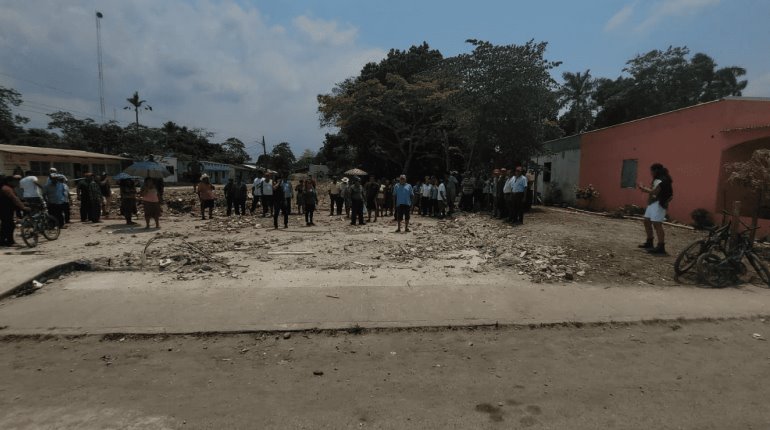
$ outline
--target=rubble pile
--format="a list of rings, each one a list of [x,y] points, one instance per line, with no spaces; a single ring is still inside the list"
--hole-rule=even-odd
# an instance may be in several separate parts
[[[566,281],[574,280],[585,275],[590,266],[579,258],[580,254],[576,249],[550,244],[551,240],[525,235],[519,230],[500,229],[498,225],[491,223],[479,216],[472,214],[459,218],[446,220],[429,229],[416,232],[414,241],[410,244],[394,244],[385,255],[390,259],[399,262],[407,262],[419,258],[425,259],[435,255],[442,259],[467,259],[469,255],[476,255],[483,260],[478,266],[470,269],[477,272],[499,268],[515,270],[521,275],[527,275],[533,282]]]
[[[240,216],[234,215],[229,217],[215,217],[214,219],[210,219],[201,225],[196,227],[203,231],[207,231],[229,233],[234,233],[244,229],[263,228],[261,222],[250,216]]]

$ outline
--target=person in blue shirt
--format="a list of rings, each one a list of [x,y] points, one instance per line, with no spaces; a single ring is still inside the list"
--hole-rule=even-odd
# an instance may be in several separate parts
[[[412,201],[413,193],[412,186],[406,182],[406,176],[402,174],[399,178],[399,183],[393,187],[393,191],[394,207],[396,208],[396,212],[398,227],[395,233],[401,233],[401,222],[404,221],[405,225],[404,233],[410,232],[409,227],[409,223]]]
[[[56,173],[51,173],[49,176],[49,180],[43,188],[44,195],[47,205],[48,213],[52,216],[57,219],[58,223],[61,228],[66,228],[65,221],[65,207],[68,202],[68,198],[67,191],[64,185],[63,176]]]
[[[515,224],[523,224],[523,216],[526,204],[527,178],[523,175],[523,171],[522,167],[516,167],[514,176],[511,180],[511,188],[513,203],[513,213],[512,222]]]

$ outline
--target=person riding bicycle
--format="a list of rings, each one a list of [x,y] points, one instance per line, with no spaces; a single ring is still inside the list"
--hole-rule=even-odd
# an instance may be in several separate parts
[[[39,183],[37,178],[32,171],[25,171],[25,177],[20,180],[19,184],[22,191],[22,197],[26,205],[30,207],[32,212],[39,212],[43,207],[43,200],[42,187]]]
[[[8,247],[16,245],[14,238],[15,223],[14,214],[16,208],[25,211],[30,211],[30,208],[21,201],[15,194],[14,189],[16,178],[10,176],[4,177],[0,176],[0,247]]]

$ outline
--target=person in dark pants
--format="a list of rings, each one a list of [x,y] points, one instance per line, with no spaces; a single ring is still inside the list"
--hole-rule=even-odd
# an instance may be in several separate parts
[[[228,183],[224,186],[223,191],[225,197],[227,209],[226,214],[228,217],[232,215],[232,211],[235,204],[235,184],[233,178],[229,178]],[[236,208],[236,213],[238,212]]]
[[[87,188],[88,200],[87,208],[88,220],[94,223],[100,223],[102,208],[102,194],[100,184],[94,178],[93,174],[88,174],[85,180]]]
[[[48,214],[56,218],[60,228],[66,228],[64,212],[65,196],[65,190],[63,182],[63,176],[56,173],[51,173],[49,176],[49,180],[43,188],[44,197],[47,202]]]
[[[0,246],[7,247],[15,245],[14,236],[15,225],[14,216],[15,210],[26,211],[30,210],[16,195],[14,188],[16,178],[10,177],[0,177]]]
[[[305,216],[306,226],[314,226],[313,217],[316,206],[318,202],[317,192],[313,185],[312,181],[309,180],[304,183],[305,189],[303,193],[304,211]]]
[[[262,192],[262,199],[263,210],[262,217],[266,217],[269,210],[271,216],[273,216],[273,201],[274,203],[273,194],[273,184],[269,172],[263,180],[261,188]]]
[[[288,228],[288,215],[287,200],[285,197],[284,187],[280,177],[276,176],[272,191],[274,228],[278,229],[278,219],[281,212],[283,213],[283,218],[284,228]]]
[[[263,184],[264,180],[263,176],[261,171],[258,171],[256,177],[253,182],[252,192],[253,200],[250,209],[250,213],[253,214],[256,210],[257,206],[260,201],[262,197]]]
[[[90,204],[89,200],[88,183],[88,177],[89,173],[86,173],[84,179],[80,180],[77,185],[76,190],[78,199],[80,203],[80,218],[81,222],[86,222],[88,218],[88,208]]]
[[[524,211],[526,207],[527,178],[522,173],[522,167],[517,167],[511,184],[512,194],[512,222],[515,223],[522,224],[523,222]]]
[[[136,188],[134,180],[131,178],[127,178],[119,180],[120,202],[120,212],[126,221],[126,225],[135,225],[136,223],[132,221],[132,216],[135,214],[137,205],[136,198]]]
[[[248,189],[247,185],[242,181],[235,189],[235,209],[236,215],[246,215],[246,203],[248,195]]]
[[[350,184],[351,206],[351,225],[356,225],[356,219],[359,225],[363,225],[365,224],[363,215],[364,191],[359,178],[355,177],[351,186]]]

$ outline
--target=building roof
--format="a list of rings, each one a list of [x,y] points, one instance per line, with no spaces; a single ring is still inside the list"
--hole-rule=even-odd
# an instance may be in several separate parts
[[[127,160],[126,158],[117,156],[91,152],[76,150],[72,150],[53,148],[37,147],[14,145],[0,144],[0,152],[19,154],[55,156],[82,158],[90,158],[116,160]]]
[[[558,153],[569,150],[575,150],[580,149],[581,134],[577,134],[545,142],[544,141],[543,147],[547,152]]]

